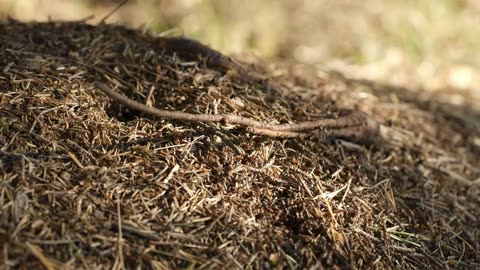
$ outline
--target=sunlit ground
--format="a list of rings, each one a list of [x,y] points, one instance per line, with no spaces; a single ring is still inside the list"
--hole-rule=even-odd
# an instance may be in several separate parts
[[[131,0],[108,18],[107,22],[117,22],[134,27],[144,26],[168,34],[183,34],[199,39],[215,48],[228,53],[253,52],[264,57],[279,57],[302,63],[315,64],[345,71],[351,76],[377,80],[409,87],[421,87],[430,90],[453,88],[463,91],[472,91],[480,95],[478,83],[480,75],[480,0],[416,0],[394,1],[372,0],[359,1],[293,0],[234,1],[212,0],[153,0],[135,1]],[[0,14],[3,18],[8,15],[21,20],[78,20],[94,15],[89,22],[96,23],[122,1],[66,0],[0,0]]]

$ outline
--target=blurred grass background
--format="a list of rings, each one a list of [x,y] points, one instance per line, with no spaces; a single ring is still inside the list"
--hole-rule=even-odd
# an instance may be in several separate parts
[[[369,79],[410,87],[422,87],[428,90],[455,88],[461,91],[472,91],[479,96],[480,64],[480,0],[363,0],[271,0],[245,1],[210,0],[131,0],[106,21],[123,24],[132,27],[146,27],[159,32],[170,31],[198,39],[214,48],[229,54],[251,52],[266,58],[282,58],[290,61],[321,66],[342,71],[354,77]],[[95,16],[89,23],[96,23],[122,1],[109,0],[0,0],[0,17],[10,16],[23,21],[70,20],[79,20],[91,15]]]

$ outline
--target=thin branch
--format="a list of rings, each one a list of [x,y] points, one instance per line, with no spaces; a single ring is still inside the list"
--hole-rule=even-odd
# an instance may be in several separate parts
[[[338,138],[343,138],[362,143],[374,141],[378,132],[378,124],[367,116],[359,112],[351,111],[347,115],[332,119],[322,119],[291,124],[270,124],[239,116],[233,115],[228,115],[194,114],[176,111],[161,110],[156,108],[150,107],[126,97],[113,90],[105,84],[97,81],[94,85],[113,99],[117,101],[131,109],[153,116],[166,119],[177,120],[189,122],[205,122],[227,124],[234,124],[246,127],[248,131],[256,134],[274,137],[289,138],[317,136],[325,139]]]
[[[113,10],[103,17],[99,24],[104,24],[106,20],[120,8],[130,0],[124,0],[124,1],[117,5]]]

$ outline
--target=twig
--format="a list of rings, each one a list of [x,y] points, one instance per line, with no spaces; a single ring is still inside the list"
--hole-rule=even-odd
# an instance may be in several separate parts
[[[341,138],[361,143],[370,143],[374,142],[378,134],[378,124],[364,114],[350,110],[348,114],[332,119],[322,119],[291,124],[270,124],[239,116],[231,115],[192,114],[183,112],[162,110],[148,106],[128,98],[116,92],[105,84],[97,81],[94,86],[104,92],[113,99],[117,101],[131,109],[153,116],[166,119],[177,120],[189,122],[204,122],[228,124],[236,124],[247,128],[248,131],[256,134],[284,138],[310,137],[315,135],[323,139]]]
[[[125,0],[118,5],[110,12],[105,16],[102,19],[99,24],[104,24],[107,19],[120,8],[129,1],[127,0]]]

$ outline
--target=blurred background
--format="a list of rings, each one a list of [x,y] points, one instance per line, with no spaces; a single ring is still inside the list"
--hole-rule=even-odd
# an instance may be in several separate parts
[[[108,23],[118,23],[132,27],[148,28],[164,34],[182,34],[199,40],[227,54],[250,53],[266,58],[279,58],[294,62],[320,66],[345,72],[350,76],[410,87],[420,87],[430,90],[456,89],[480,94],[480,0],[315,0],[267,0],[245,1],[211,0],[131,0],[107,19]],[[89,23],[97,23],[122,1],[108,0],[0,0],[0,18],[10,16],[21,21],[80,20],[92,15]]]

